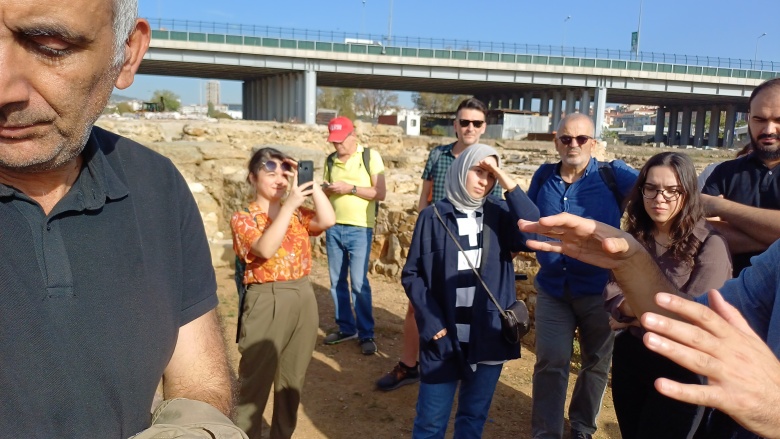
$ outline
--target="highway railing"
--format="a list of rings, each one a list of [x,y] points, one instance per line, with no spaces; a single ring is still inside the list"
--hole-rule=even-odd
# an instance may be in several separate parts
[[[765,61],[641,52],[635,57],[632,52],[604,49],[596,49],[441,39],[398,37],[389,38],[378,35],[349,33],[261,26],[177,20],[149,20],[153,27],[152,38],[158,40],[182,41],[332,52],[452,60],[461,60],[613,69],[635,71],[682,74],[763,80],[780,77],[780,63]]]

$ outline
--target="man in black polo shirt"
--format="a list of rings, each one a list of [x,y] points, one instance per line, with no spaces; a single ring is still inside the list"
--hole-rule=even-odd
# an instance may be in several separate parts
[[[231,411],[231,380],[216,312],[216,284],[201,218],[184,179],[167,159],[133,142],[92,126],[115,87],[128,88],[148,46],[151,32],[146,20],[137,20],[137,0],[41,0],[31,1],[0,1],[0,232],[0,414],[2,437],[127,438],[150,426],[153,396],[161,378],[165,399],[184,398],[205,402],[227,414]]]
[[[780,237],[780,180],[777,175],[780,171],[780,104],[780,77],[764,82],[754,89],[749,99],[749,113],[748,130],[752,145],[752,152],[736,159],[725,162],[716,167],[706,182],[702,192],[708,215],[720,217],[720,221],[711,222],[727,239],[732,256],[734,278],[738,277],[740,272],[751,264],[750,258],[763,252]],[[706,414],[698,434],[712,439],[753,438],[757,436],[747,432],[732,419],[720,411],[712,410]]]
[[[780,161],[780,77],[766,81],[755,88],[749,99],[749,117],[748,128],[754,152],[733,160],[727,161],[717,166],[706,182],[702,191],[708,215],[720,217],[721,221],[713,223],[727,238],[732,255],[735,278],[742,269],[750,265],[750,258],[762,252],[780,237],[780,181],[778,177]]]

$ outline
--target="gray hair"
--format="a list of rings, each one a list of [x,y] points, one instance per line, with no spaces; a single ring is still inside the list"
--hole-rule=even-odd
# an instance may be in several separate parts
[[[113,19],[112,26],[114,35],[113,48],[113,63],[114,67],[118,67],[125,61],[125,45],[132,32],[135,27],[135,23],[138,15],[138,0],[113,0]]]

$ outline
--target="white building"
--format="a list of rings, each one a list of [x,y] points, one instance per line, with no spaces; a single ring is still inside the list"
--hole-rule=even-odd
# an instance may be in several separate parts
[[[211,80],[206,82],[205,86],[206,92],[206,103],[212,103],[215,107],[220,105],[220,82],[215,80]]]

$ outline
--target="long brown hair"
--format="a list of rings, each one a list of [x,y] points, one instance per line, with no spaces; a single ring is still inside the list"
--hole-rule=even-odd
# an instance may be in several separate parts
[[[669,234],[670,242],[669,249],[676,260],[687,262],[692,268],[694,258],[701,243],[693,234],[696,224],[705,217],[703,204],[699,195],[697,183],[697,175],[692,161],[687,155],[675,152],[665,152],[652,156],[643,167],[628,198],[626,231],[632,235],[646,247],[651,248],[654,243],[653,232],[656,226],[645,209],[643,199],[642,188],[646,182],[648,173],[651,168],[658,166],[667,166],[672,169],[683,191],[680,198],[682,205],[680,212],[673,218]]]

